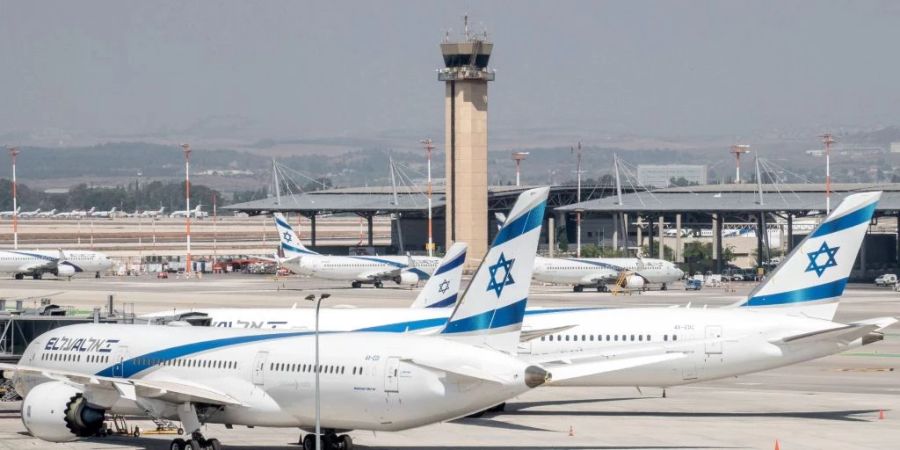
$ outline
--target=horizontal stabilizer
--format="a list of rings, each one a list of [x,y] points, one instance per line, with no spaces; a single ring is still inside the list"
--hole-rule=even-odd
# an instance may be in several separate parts
[[[821,342],[832,342],[838,344],[848,344],[873,332],[878,330],[879,326],[875,324],[852,324],[818,331],[793,335],[770,341],[772,343],[776,345],[783,345],[806,344]]]
[[[474,379],[493,383],[504,384],[505,381],[491,374],[476,368],[466,365],[452,365],[430,361],[426,362],[420,360],[408,359],[401,359],[405,362],[428,369],[441,371],[461,377]]]
[[[551,382],[561,381],[606,373],[678,359],[685,357],[685,354],[680,352],[675,352],[644,356],[612,359],[600,361],[549,366],[543,367],[552,373],[552,378]]]

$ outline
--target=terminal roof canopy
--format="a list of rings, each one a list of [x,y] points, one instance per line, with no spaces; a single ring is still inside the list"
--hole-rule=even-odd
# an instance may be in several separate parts
[[[639,192],[622,195],[622,204],[618,203],[617,197],[613,196],[557,207],[556,211],[567,212],[578,211],[600,213],[630,212],[693,213],[736,212],[790,212],[803,213],[826,210],[824,186],[819,184],[800,184],[762,185],[762,201],[760,201],[759,185],[753,184],[742,184],[740,185],[705,185],[662,189],[650,192]],[[880,190],[884,192],[877,208],[879,212],[883,213],[900,211],[900,184],[835,184],[832,189],[831,206],[836,207],[844,197],[855,192],[863,192]]]

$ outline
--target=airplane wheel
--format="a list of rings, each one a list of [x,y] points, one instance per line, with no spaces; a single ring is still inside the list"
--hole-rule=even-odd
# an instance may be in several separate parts
[[[379,289],[383,287],[383,285],[381,281],[376,281],[374,284],[375,288],[379,288]]]
[[[573,287],[573,292],[574,292],[578,293],[583,292],[583,286],[579,285],[577,285]]]
[[[353,450],[353,443],[352,438],[348,435],[342,435],[337,439],[336,446],[339,450]]]
[[[185,440],[180,438],[175,438],[177,439],[172,440],[170,444],[170,450],[184,450],[185,448]]]
[[[42,279],[42,274],[38,273],[36,273],[32,275],[33,280],[38,280]]]
[[[667,284],[665,283],[663,283],[661,287],[662,292],[667,290]]]
[[[24,279],[24,274],[18,273],[14,276],[16,280],[20,280]]]
[[[316,445],[315,442],[315,438],[314,434],[307,434],[303,439],[303,449],[306,450],[315,450]]]
[[[218,439],[214,438],[207,440],[207,449],[212,450],[220,450],[222,449],[222,445]]]
[[[134,427],[133,432],[133,437],[138,438],[141,436],[141,431],[140,427]]]
[[[360,288],[362,283],[355,281],[351,283],[351,287],[354,288]]]
[[[185,442],[184,450],[203,450],[203,446],[201,446],[200,442],[194,439],[190,439]]]

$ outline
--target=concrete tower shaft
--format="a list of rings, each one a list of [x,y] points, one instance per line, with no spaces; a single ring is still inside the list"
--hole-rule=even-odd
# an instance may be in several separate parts
[[[466,264],[467,268],[474,269],[486,253],[488,246],[487,190],[488,82],[494,80],[494,72],[487,67],[493,45],[480,37],[471,37],[467,31],[462,42],[445,42],[440,45],[445,67],[438,72],[438,80],[445,82],[446,194],[446,246],[458,241],[467,243],[469,247]]]

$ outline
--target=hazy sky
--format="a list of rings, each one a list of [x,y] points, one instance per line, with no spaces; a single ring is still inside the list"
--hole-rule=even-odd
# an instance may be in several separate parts
[[[446,29],[460,30],[463,14],[468,12],[477,28],[484,24],[495,44],[491,66],[497,69],[497,81],[490,86],[490,126],[508,132],[562,129],[661,135],[738,134],[832,126],[874,126],[900,123],[900,3],[888,1],[620,2],[444,2],[152,1],[0,1],[0,134],[60,129],[99,135],[170,134],[201,132],[240,138],[358,136],[443,129],[443,89],[434,72],[441,64],[438,45]]]

